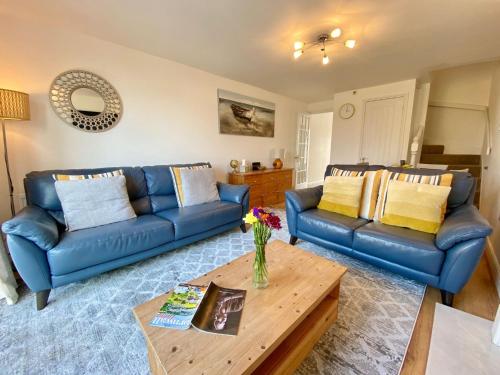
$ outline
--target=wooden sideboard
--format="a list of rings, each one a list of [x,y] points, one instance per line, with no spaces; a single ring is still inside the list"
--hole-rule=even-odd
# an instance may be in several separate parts
[[[285,192],[293,187],[293,168],[283,168],[281,169],[268,169],[261,171],[254,171],[242,173],[229,173],[229,177],[228,180],[230,184],[246,184],[250,186],[250,207],[260,206],[264,207],[279,204],[285,202]]]

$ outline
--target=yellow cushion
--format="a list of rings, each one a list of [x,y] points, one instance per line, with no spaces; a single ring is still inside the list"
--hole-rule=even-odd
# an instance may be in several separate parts
[[[373,220],[376,221],[380,221],[380,219],[384,214],[385,207],[386,205],[389,182],[394,180],[417,184],[425,184],[450,187],[452,182],[453,174],[449,173],[438,175],[431,175],[429,176],[413,174],[408,174],[396,172],[391,172],[387,170],[384,170],[381,177],[377,203]]]
[[[90,175],[72,175],[58,174],[54,174],[52,175],[54,180],[57,181],[77,180],[92,179],[110,177],[124,175],[123,170],[120,169],[118,170],[102,173]]]
[[[356,218],[359,216],[361,196],[363,187],[364,177],[340,176],[327,176],[323,188],[323,195],[317,208],[337,213]]]
[[[391,180],[388,184],[384,215],[379,219],[382,223],[390,225],[409,228],[420,231],[434,234],[437,233],[444,219],[448,195],[452,187],[435,185],[413,183],[395,180]]]
[[[361,176],[365,177],[362,194],[359,217],[364,218],[369,220],[373,220],[375,212],[381,178],[383,170],[382,169],[374,171],[351,171],[333,168],[331,174],[333,176]]]

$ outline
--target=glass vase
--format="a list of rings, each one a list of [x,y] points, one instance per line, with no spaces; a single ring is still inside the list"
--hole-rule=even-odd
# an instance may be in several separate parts
[[[259,243],[255,242],[256,249],[256,253],[254,262],[253,267],[253,287],[257,289],[261,289],[265,288],[269,285],[268,276],[268,272],[266,262],[265,253],[265,249],[266,243]]]

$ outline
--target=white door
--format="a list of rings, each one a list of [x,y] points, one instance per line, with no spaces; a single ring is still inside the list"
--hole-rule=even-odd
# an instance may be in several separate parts
[[[367,162],[371,164],[392,165],[399,164],[401,159],[405,153],[402,149],[404,132],[406,95],[394,97],[370,100],[365,103],[364,113],[363,128],[360,152],[360,162]]]
[[[310,128],[310,118],[309,114],[305,113],[299,114],[297,130],[296,150],[295,161],[295,188],[300,189],[308,187],[307,186],[308,156],[309,152]]]
[[[333,126],[333,112],[311,114],[309,124],[309,148],[308,159],[307,182],[307,187],[322,185],[324,181],[324,176],[327,165],[330,164],[331,154],[332,124]]]

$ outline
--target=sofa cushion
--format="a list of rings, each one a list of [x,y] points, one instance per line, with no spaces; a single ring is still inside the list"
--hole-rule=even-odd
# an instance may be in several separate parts
[[[372,222],[357,229],[354,234],[353,249],[388,261],[397,264],[426,273],[434,275],[438,275],[446,254],[435,246],[435,235],[403,228]]]
[[[147,189],[151,202],[152,212],[155,213],[172,208],[178,207],[172,176],[170,170],[171,166],[181,167],[192,166],[210,165],[210,163],[204,162],[199,162],[201,163],[166,165],[146,166],[142,167],[147,185]]]
[[[174,208],[156,213],[156,215],[172,222],[174,226],[176,240],[200,233],[234,221],[242,219],[242,206],[236,203],[221,201],[216,201],[199,205],[179,208]]]
[[[354,218],[332,212],[319,209],[310,209],[299,214],[297,221],[297,229],[302,232],[348,247],[352,246],[353,232],[355,229],[360,227],[368,222],[367,220],[360,218]]]
[[[147,214],[151,212],[146,182],[142,168],[138,167],[109,167],[107,168],[85,169],[51,170],[31,172],[27,174],[24,182],[27,201],[29,205],[36,205],[42,208],[56,213],[62,210],[60,201],[57,195],[55,188],[53,174],[77,175],[84,175],[105,173],[121,169],[126,177],[126,185],[128,194],[132,205],[137,215]]]
[[[153,215],[143,215],[134,219],[83,230],[63,233],[59,242],[56,246],[47,252],[48,261],[53,275],[62,275],[136,253],[151,249],[174,240],[174,232],[172,223]]]
[[[63,180],[55,182],[55,187],[63,208],[64,216],[68,231],[74,231],[114,223],[131,219],[137,216],[130,203],[125,184],[125,177],[121,175],[111,177],[94,179],[72,180]]]
[[[474,194],[475,179],[470,173],[446,170],[427,169],[423,168],[421,169],[415,168],[407,169],[399,167],[388,167],[387,170],[391,172],[395,172],[409,174],[432,175],[452,174],[453,176],[451,184],[451,191],[448,197],[447,205],[449,209],[452,209],[460,206],[468,201]]]

